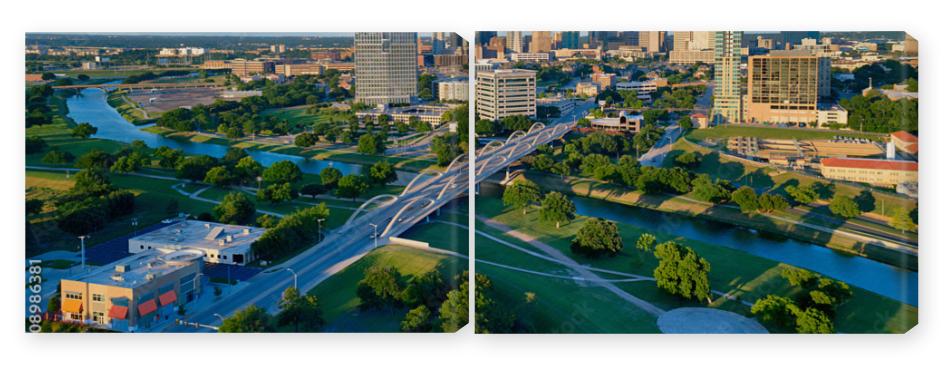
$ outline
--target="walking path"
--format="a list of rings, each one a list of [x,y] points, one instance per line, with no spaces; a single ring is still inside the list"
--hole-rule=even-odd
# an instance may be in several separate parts
[[[478,219],[489,226],[504,232],[508,235],[531,245],[537,248],[549,256],[560,260],[559,262],[567,266],[577,273],[583,278],[601,286],[628,302],[657,317],[664,313],[665,311],[654,305],[632,295],[621,289],[614,284],[605,280],[586,267],[578,263],[558,250],[545,243],[538,241],[532,236],[516,230],[506,225],[491,219],[479,216]]]

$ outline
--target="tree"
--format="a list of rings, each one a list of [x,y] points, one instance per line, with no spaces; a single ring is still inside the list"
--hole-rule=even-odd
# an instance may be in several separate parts
[[[156,149],[153,153],[155,157],[159,160],[159,166],[163,168],[172,169],[176,168],[181,161],[184,157],[184,152],[179,149],[174,149],[163,146]]]
[[[314,183],[308,183],[310,184],[303,185],[300,190],[300,194],[303,195],[310,196],[311,198],[315,198],[319,195],[323,194],[327,190],[322,184]]]
[[[439,269],[435,269],[420,275],[413,276],[409,282],[403,293],[402,299],[405,304],[410,306],[419,305],[423,305],[431,309],[436,309],[445,299],[445,295],[450,289],[443,280]]]
[[[785,198],[779,195],[764,193],[759,197],[758,202],[759,211],[767,213],[775,211],[787,209],[789,205]]]
[[[25,209],[27,215],[38,214],[42,211],[44,204],[43,200],[39,199],[27,199],[25,203]]]
[[[379,154],[385,151],[385,145],[384,138],[380,135],[369,133],[361,135],[358,141],[358,146],[357,151],[364,154]]]
[[[903,207],[899,207],[894,210],[892,217],[890,219],[889,224],[893,227],[902,231],[915,231],[917,228],[917,224],[913,220],[907,208]]]
[[[41,137],[35,136],[27,136],[25,142],[25,146],[26,154],[32,154],[41,152],[47,145],[45,141]]]
[[[277,183],[281,184],[286,183],[292,184],[298,181],[302,178],[302,173],[299,167],[293,162],[288,160],[284,160],[275,163],[269,167],[263,170],[262,175],[263,182],[272,184]]]
[[[325,167],[320,173],[321,184],[329,190],[335,188],[340,178],[343,176],[341,171],[333,167]]]
[[[319,222],[329,217],[330,212],[324,202],[320,204],[304,208],[283,217],[275,224],[271,225],[259,239],[250,246],[256,258],[266,260],[273,260],[291,254],[304,247],[311,245],[318,237]]]
[[[207,172],[217,164],[215,159],[206,155],[202,155],[198,156],[190,156],[183,159],[176,168],[176,174],[178,178],[188,179],[194,181],[199,181],[203,180]]]
[[[691,183],[693,188],[691,194],[698,199],[701,200],[713,203],[722,203],[730,199],[730,193],[727,187],[728,183],[720,181],[714,183],[708,174],[699,174]]]
[[[84,154],[77,159],[75,163],[75,167],[82,169],[109,169],[114,162],[114,158],[109,154],[97,149],[93,149]]]
[[[575,216],[576,209],[574,203],[565,195],[559,192],[553,191],[546,194],[541,203],[540,218],[545,221],[552,221],[556,223],[556,228],[560,228],[560,223],[572,220]]]
[[[365,192],[370,187],[361,176],[355,175],[348,175],[339,179],[336,187],[335,194],[337,197],[348,198],[354,200]]]
[[[475,290],[475,329],[476,333],[484,334],[489,333],[512,333],[514,328],[515,315],[506,305],[502,305],[495,301],[495,296],[492,282],[486,275],[476,273],[475,278],[476,285]]]
[[[678,155],[675,160],[675,163],[679,166],[687,168],[693,168],[699,165],[700,161],[699,155],[695,152],[687,152]]]
[[[641,251],[646,252],[652,252],[654,247],[656,243],[656,237],[649,233],[642,233],[638,239],[636,243],[636,248]]]
[[[430,149],[432,153],[436,155],[436,161],[439,166],[446,166],[458,156],[462,153],[462,151],[458,143],[458,134],[447,134],[433,137],[431,141]]]
[[[420,305],[408,311],[400,325],[401,331],[406,332],[429,332],[432,326],[430,322],[431,313],[425,305]]]
[[[203,182],[216,186],[221,187],[227,186],[231,184],[235,179],[229,169],[225,166],[216,166],[208,170],[203,180]]]
[[[793,328],[799,309],[790,298],[773,295],[767,295],[766,297],[758,299],[751,308],[751,313],[756,316],[765,323],[773,325],[781,329],[787,330]]]
[[[297,194],[290,183],[276,183],[267,186],[257,192],[257,198],[260,200],[265,200],[274,203],[289,201],[294,199]]]
[[[386,267],[377,265],[369,268],[365,271],[363,279],[358,283],[357,294],[361,300],[360,308],[365,309],[381,308],[388,306],[397,306],[401,305],[401,293],[403,292],[404,284],[401,275],[395,267],[391,266]]]
[[[97,133],[98,130],[99,129],[89,123],[84,123],[79,124],[72,129],[72,136],[78,137],[82,139],[86,139],[91,136]]]
[[[257,177],[261,176],[264,167],[252,157],[247,156],[239,159],[234,168],[235,178],[241,182],[246,183],[255,181]]]
[[[371,182],[377,185],[385,185],[397,180],[397,175],[393,165],[386,160],[375,162],[369,169],[368,176]]]
[[[709,298],[711,291],[708,276],[711,269],[709,262],[698,255],[692,248],[681,245],[672,241],[668,241],[655,247],[654,254],[660,263],[654,271],[654,277],[659,288],[675,295],[688,299],[704,300],[711,302]]]
[[[595,257],[603,255],[614,256],[618,254],[623,248],[622,238],[620,236],[618,228],[615,223],[599,218],[591,218],[586,221],[578,232],[571,244],[571,248],[572,252],[584,254],[589,257]]]
[[[53,165],[66,164],[73,162],[75,158],[72,153],[55,149],[53,149],[43,156],[42,161],[44,163]]]
[[[827,314],[815,308],[809,308],[804,311],[799,311],[796,318],[796,331],[799,333],[808,333],[806,334],[820,333],[825,334],[834,332],[834,327],[833,323]]]
[[[441,321],[441,327],[443,332],[455,332],[469,321],[469,293],[468,272],[463,272],[459,279],[461,280],[458,289],[454,289],[446,294],[446,299],[441,305],[439,309],[439,318]]]
[[[536,183],[529,180],[519,180],[506,187],[502,199],[505,206],[512,206],[522,209],[523,214],[526,214],[528,207],[539,200],[540,200],[540,190]]]
[[[748,214],[757,211],[759,208],[758,196],[752,188],[747,186],[742,186],[731,194],[732,201],[739,205],[741,211]]]
[[[499,132],[499,126],[495,121],[487,119],[478,119],[475,124],[475,131],[478,136],[488,137],[497,135]]]
[[[315,295],[301,295],[296,287],[289,287],[284,292],[278,305],[280,310],[276,317],[278,327],[281,326],[293,325],[295,332],[315,332],[320,330],[324,324],[324,320],[322,316],[322,311]]]
[[[84,169],[73,175],[74,185],[68,192],[69,195],[74,196],[87,197],[104,195],[113,190],[112,184],[102,171],[97,169]]]
[[[848,219],[856,217],[860,214],[860,209],[854,199],[843,194],[836,194],[833,198],[829,205],[829,210],[834,214],[843,218]]]
[[[296,136],[294,140],[294,144],[299,147],[308,147],[312,146],[317,142],[318,138],[315,134],[304,132],[306,133],[301,133]]]
[[[816,190],[814,185],[803,186],[801,185],[790,185],[785,188],[785,190],[792,198],[795,202],[804,205],[810,204],[816,201],[819,196]]]
[[[265,310],[255,305],[253,305],[237,312],[232,316],[225,319],[218,331],[226,333],[250,333],[271,332],[275,331],[272,318]]]
[[[254,203],[243,194],[239,192],[229,192],[218,205],[213,208],[213,213],[219,222],[231,224],[244,224],[252,221],[256,212]]]

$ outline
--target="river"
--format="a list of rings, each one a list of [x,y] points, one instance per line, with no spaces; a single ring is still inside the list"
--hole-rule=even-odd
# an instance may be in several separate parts
[[[67,102],[69,111],[68,116],[78,123],[87,122],[98,128],[97,133],[92,137],[129,143],[135,140],[141,140],[152,149],[163,146],[181,150],[190,155],[207,155],[218,158],[223,157],[227,151],[227,147],[219,144],[184,141],[164,137],[158,134],[142,131],[142,126],[136,126],[127,121],[112,107],[107,102],[107,94],[103,89],[83,89],[79,95],[69,98]],[[304,173],[317,174],[327,167],[334,167],[338,169],[344,174],[359,174],[362,169],[362,165],[330,161],[308,159],[298,156],[253,150],[248,150],[248,154],[265,167],[282,160],[292,161],[298,165]],[[408,174],[411,178],[412,173],[400,172],[400,181],[404,180]]]
[[[658,232],[663,232],[706,243],[739,250],[750,254],[814,271],[881,295],[916,307],[918,302],[918,273],[865,258],[841,253],[825,247],[772,234],[762,233],[743,227],[699,218],[689,217],[594,199],[573,196],[569,196],[575,204],[578,215],[602,218]],[[501,191],[491,186],[482,184],[482,195],[497,195]]]

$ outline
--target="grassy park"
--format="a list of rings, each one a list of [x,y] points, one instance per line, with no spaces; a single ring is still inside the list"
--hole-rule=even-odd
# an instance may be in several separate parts
[[[399,332],[400,323],[406,310],[359,310],[360,300],[356,292],[359,281],[363,278],[365,270],[373,266],[392,266],[405,276],[420,275],[435,269],[440,269],[443,279],[450,281],[460,272],[465,263],[457,258],[402,246],[392,245],[376,249],[339,272],[328,278],[309,291],[309,293],[317,296],[323,311],[323,316],[328,323],[323,331],[372,332]]]
[[[502,223],[549,245],[579,262],[593,267],[628,273],[650,276],[657,263],[652,254],[642,253],[632,247],[641,233],[649,232],[656,235],[658,242],[673,240],[690,247],[711,263],[710,283],[714,291],[728,292],[744,302],[752,302],[767,294],[790,294],[797,291],[780,277],[781,270],[789,265],[755,256],[736,250],[691,240],[674,235],[617,223],[626,248],[617,256],[593,259],[573,254],[569,248],[574,235],[586,218],[580,217],[558,229],[539,220],[537,208],[530,209],[526,216],[516,209],[506,209],[498,198],[479,197],[478,214]],[[611,294],[608,302],[599,302],[601,288],[573,280],[551,278],[497,267],[478,262],[476,271],[491,276],[496,287],[511,307],[522,305],[525,291],[538,294],[532,311],[538,331],[560,331],[567,323],[578,332],[630,332],[630,327],[649,333],[655,324],[644,320],[643,316],[631,315],[637,322],[611,320],[618,314],[632,309]],[[879,332],[904,332],[916,324],[918,309],[853,286],[854,296],[839,308],[835,324],[838,332],[872,333]],[[571,275],[566,267],[507,247],[480,234],[477,238],[478,259],[490,261],[553,274]],[[695,302],[686,302],[658,290],[652,282],[618,283],[624,290],[665,310],[686,306],[700,306]],[[477,221],[476,229],[525,249],[537,251],[531,245]],[[710,306],[749,315],[748,306],[719,296]],[[565,319],[564,309],[573,310],[577,313],[578,323]],[[589,302],[583,307],[571,305],[579,299]],[[577,297],[562,297],[572,291],[582,293]],[[611,275],[607,274],[603,278],[610,279]]]
[[[836,136],[840,136],[858,138],[866,138],[874,140],[880,140],[883,136],[882,134],[857,132],[855,131],[804,129],[794,128],[786,128],[759,126],[724,125],[705,129],[693,129],[686,136],[687,139],[694,141],[702,141],[708,139],[726,139],[730,137],[742,136],[747,137],[755,137],[765,139],[791,139],[806,140],[831,139]]]

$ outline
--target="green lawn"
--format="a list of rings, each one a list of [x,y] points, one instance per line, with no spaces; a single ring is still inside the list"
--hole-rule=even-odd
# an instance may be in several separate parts
[[[828,184],[832,181],[791,171],[781,172],[771,167],[757,167],[747,162],[724,155],[715,153],[710,149],[693,145],[683,141],[678,141],[674,144],[673,149],[664,162],[664,166],[672,167],[676,156],[685,152],[695,152],[703,155],[699,167],[692,169],[693,172],[707,174],[714,178],[723,179],[731,182],[737,186],[745,185],[755,188],[761,192],[766,191],[774,193],[785,194],[785,187],[791,185],[806,185],[816,182]],[[875,199],[875,213],[881,214],[883,209],[883,215],[890,216],[897,207],[913,208],[917,207],[917,200],[895,194],[890,194],[875,190],[870,191]],[[835,191],[853,197],[859,194],[864,190],[860,185],[836,184]],[[901,233],[891,228],[897,234]]]
[[[467,229],[448,224],[431,221],[429,223],[421,222],[399,236],[400,237],[429,243],[430,247],[442,249],[451,251],[465,255],[468,255],[468,233]],[[432,218],[432,219],[459,223],[463,221],[466,223],[460,223],[467,227],[467,216],[457,215],[444,212],[440,215]]]
[[[142,125],[154,122],[156,116],[150,116],[150,118],[146,118],[141,108],[135,104],[135,102],[128,98],[126,92],[113,91],[109,93],[107,103],[114,108],[129,122],[136,125]]]
[[[400,273],[407,277],[414,275],[419,275],[438,268],[443,274],[443,279],[450,281],[463,271],[465,264],[454,257],[449,257],[403,246],[390,245],[376,249],[338,273],[325,280],[308,292],[317,296],[327,323],[326,331],[366,332],[399,332],[399,324],[407,311],[403,309],[368,311],[364,312],[359,309],[360,302],[356,292],[357,286],[367,268],[375,265],[396,267]]]
[[[693,129],[686,136],[686,138],[695,141],[701,141],[707,139],[724,139],[735,136],[757,137],[767,139],[794,139],[807,140],[830,139],[836,136],[858,137],[879,140],[886,135],[874,133],[866,133],[851,131],[823,130],[748,126],[739,126],[726,125],[703,129]]]
[[[117,237],[131,233],[136,229],[131,226],[132,218],[138,218],[139,228],[145,228],[175,214],[167,211],[170,202],[178,202],[178,211],[196,215],[202,212],[211,212],[212,204],[189,199],[170,188],[176,182],[165,180],[126,175],[108,174],[114,186],[121,189],[127,189],[136,194],[135,210],[133,214],[110,221],[102,230],[92,233],[86,245],[93,246]],[[61,231],[56,227],[52,213],[46,212],[29,217],[34,232],[41,246],[26,249],[29,256],[53,250],[76,250],[75,236]],[[26,175],[27,198],[40,194],[49,190],[60,191],[68,189],[72,184],[72,177],[66,178],[65,173],[27,170]]]
[[[638,253],[633,246],[641,233],[650,232],[657,236],[658,241],[674,240],[692,248],[711,263],[710,283],[715,290],[734,293],[745,301],[751,302],[767,294],[789,294],[798,290],[786,283],[780,276],[781,269],[787,265],[739,251],[687,239],[666,233],[658,233],[645,229],[618,223],[626,248],[616,257],[591,259],[575,255],[569,250],[570,242],[585,218],[579,218],[559,229],[549,224],[539,222],[536,208],[528,211],[528,215],[522,215],[520,210],[505,210],[499,199],[482,196],[478,201],[477,214],[499,221],[530,235],[552,246],[581,263],[600,268],[650,276],[657,263],[653,255]],[[917,323],[916,308],[853,286],[854,297],[840,307],[836,323],[839,332],[904,332]],[[499,250],[502,245],[479,235],[476,239],[477,258],[540,271],[550,272],[560,266],[510,249]],[[541,290],[549,283],[573,283],[507,270],[501,270],[491,265],[479,264],[476,271],[502,275],[502,279],[493,279],[496,286],[503,283],[502,289],[515,282],[521,282],[523,287],[507,290],[508,295],[514,299],[536,287]],[[621,288],[664,309],[698,304],[680,300],[660,291],[651,283],[620,283]],[[748,314],[747,306],[719,297],[711,306]],[[503,234],[478,222],[476,228],[526,248],[533,249],[530,245]],[[540,318],[556,320],[564,315],[558,307],[539,308]],[[593,315],[612,314],[619,304],[619,299],[615,299],[612,304],[605,304],[606,309],[598,309]]]

